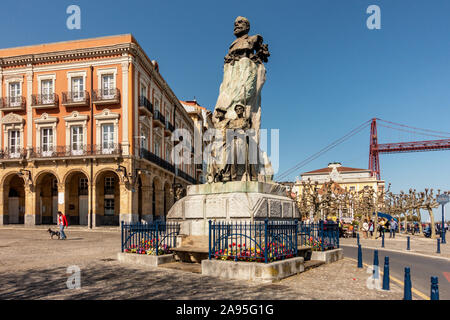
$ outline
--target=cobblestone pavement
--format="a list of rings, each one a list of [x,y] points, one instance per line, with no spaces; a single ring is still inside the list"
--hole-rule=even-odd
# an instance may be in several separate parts
[[[423,237],[410,235],[410,251],[407,250],[407,236],[402,234],[398,234],[395,239],[390,239],[388,232],[385,235],[385,245],[384,249],[400,251],[406,253],[414,253],[431,256],[442,257],[450,259],[450,243],[442,244],[440,246],[440,254],[437,253],[437,240]],[[382,238],[374,239],[364,239],[361,235],[360,240],[361,245],[365,247],[376,248],[381,248],[382,242]],[[356,238],[351,238],[343,239],[341,238],[339,243],[347,245],[356,245],[357,241]]]
[[[228,281],[173,269],[142,267],[120,263],[115,259],[120,243],[120,233],[115,232],[89,231],[68,228],[68,240],[50,240],[50,236],[42,229],[0,228],[0,299],[187,299],[256,299],[376,299],[402,299],[402,289],[391,282],[391,292],[366,289],[366,281],[369,276],[365,270],[357,269],[354,261],[347,259],[311,270],[273,284],[265,284],[243,281]],[[76,265],[81,268],[81,290],[67,290],[67,266]]]

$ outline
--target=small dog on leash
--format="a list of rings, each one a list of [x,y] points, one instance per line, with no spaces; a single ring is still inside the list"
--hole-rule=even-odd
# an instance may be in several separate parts
[[[54,231],[49,228],[48,231],[48,232],[51,236],[51,238],[52,240],[54,236],[57,236],[59,240],[60,238],[60,232],[58,231]]]

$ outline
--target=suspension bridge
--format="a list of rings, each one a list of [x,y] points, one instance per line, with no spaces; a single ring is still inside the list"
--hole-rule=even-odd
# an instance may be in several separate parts
[[[450,132],[446,132],[419,128],[385,120],[378,118],[373,118],[363,123],[346,134],[297,164],[289,169],[279,174],[275,177],[277,181],[282,181],[313,161],[351,138],[364,130],[370,126],[369,159],[368,169],[371,170],[372,176],[377,177],[380,181],[381,177],[380,154],[435,151],[450,150]],[[407,133],[413,136],[426,136],[429,140],[416,140],[404,142],[379,143],[378,127],[390,129],[403,133]]]

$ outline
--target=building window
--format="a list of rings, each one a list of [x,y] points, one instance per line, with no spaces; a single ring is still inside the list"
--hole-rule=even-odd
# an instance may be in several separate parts
[[[19,82],[14,82],[9,84],[9,101],[11,106],[20,106],[22,101],[21,100],[21,83]]]
[[[20,131],[18,130],[9,130],[8,133],[8,147],[10,152],[10,156],[13,157],[20,157]]]
[[[102,96],[105,98],[114,98],[115,94],[115,84],[114,75],[112,74],[105,74],[103,75],[102,76]]]
[[[159,100],[155,98],[155,107],[154,105],[155,109],[156,110],[160,111],[160,107]]]
[[[84,99],[84,78],[82,77],[74,77],[70,79],[72,80],[71,81],[72,99],[75,101],[83,101]]]
[[[44,157],[45,156],[49,156],[52,154],[53,150],[53,132],[52,128],[45,128],[41,129],[41,149]]]
[[[145,129],[141,129],[140,144],[141,149],[147,149],[147,133]]]
[[[154,144],[155,151],[154,149],[155,155],[157,155],[159,158],[161,153],[160,151],[160,147],[161,149],[160,143],[157,141],[155,141],[155,146]]]
[[[147,87],[141,83],[140,90],[140,96],[148,98],[147,97]]]
[[[102,152],[107,153],[111,152],[114,148],[114,140],[115,142],[114,135],[114,125],[112,124],[103,124],[102,127]]]
[[[53,80],[42,80],[41,83],[41,87],[42,103],[45,104],[49,104],[54,102],[53,94],[54,92],[53,84]]]
[[[104,199],[105,216],[114,215],[114,199],[112,198],[108,198]]]
[[[79,181],[79,195],[88,195],[88,182],[87,178],[80,178]]]
[[[104,194],[107,195],[114,195],[115,187],[115,181],[114,177],[105,177],[104,188]]]
[[[348,189],[351,191],[355,191],[355,186],[352,186]]]
[[[71,148],[72,154],[77,155],[81,155],[83,151],[83,127],[81,126],[71,126]]]

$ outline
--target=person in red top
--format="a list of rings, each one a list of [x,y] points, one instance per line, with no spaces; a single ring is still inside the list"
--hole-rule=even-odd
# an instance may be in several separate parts
[[[69,226],[68,225],[67,220],[65,215],[63,215],[61,211],[58,211],[58,220],[57,218],[58,225],[60,229],[60,232],[61,240],[65,240],[66,238],[66,236],[64,232],[64,228]]]

